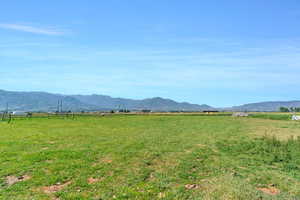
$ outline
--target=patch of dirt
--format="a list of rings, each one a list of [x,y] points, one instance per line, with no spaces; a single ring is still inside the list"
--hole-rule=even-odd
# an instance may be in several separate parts
[[[101,180],[98,178],[91,178],[93,177],[87,179],[88,184],[93,184],[98,182]]]
[[[189,190],[193,189],[197,189],[200,187],[196,184],[189,184],[185,185],[185,188]]]
[[[101,162],[106,163],[112,163],[114,161],[108,158],[105,158],[101,160],[103,161]]]
[[[267,194],[272,195],[276,195],[280,193],[280,190],[274,187],[269,187],[267,188],[256,188],[259,190]]]
[[[42,188],[43,192],[49,194],[57,192],[61,190],[73,182],[69,181],[64,183],[63,184],[59,183],[56,184],[51,186],[46,186]]]
[[[6,182],[8,186],[9,184],[9,186],[14,184],[18,182],[29,180],[31,177],[27,175],[24,175],[19,177],[13,176],[7,176],[6,178]]]

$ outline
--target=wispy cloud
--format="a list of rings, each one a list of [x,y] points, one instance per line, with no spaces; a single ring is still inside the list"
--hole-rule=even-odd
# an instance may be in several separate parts
[[[28,25],[18,24],[1,24],[0,22],[0,28],[5,29],[13,30],[17,31],[28,32],[37,34],[48,35],[62,35],[66,33],[64,31],[49,27],[36,27]]]
[[[117,47],[103,48],[98,46],[86,47],[65,43],[53,43],[46,40],[33,40],[9,41],[2,41],[6,48],[2,48],[0,43],[0,64],[7,67],[0,67],[0,73],[3,77],[0,81],[2,88],[9,88],[13,85],[25,85],[36,90],[47,90],[57,92],[90,93],[104,93],[117,96],[134,97],[160,96],[169,97],[170,93],[182,92],[177,95],[172,96],[180,101],[188,100],[187,96],[194,101],[195,91],[208,96],[212,94],[214,98],[222,94],[227,95],[227,105],[233,104],[231,95],[241,94],[250,101],[274,99],[293,99],[300,98],[292,91],[299,86],[298,78],[300,71],[300,38],[293,39],[263,40],[254,40],[250,42],[236,41],[237,45],[230,46],[231,42],[219,42],[212,48],[207,47],[215,40],[195,40],[195,45],[185,46],[179,46],[175,48],[165,47],[151,48],[147,47],[123,48]],[[57,82],[60,87],[56,88],[44,82],[53,82]],[[202,96],[197,100],[201,103],[207,101]],[[208,102],[219,104],[218,100]],[[50,46],[55,44],[60,46]]]

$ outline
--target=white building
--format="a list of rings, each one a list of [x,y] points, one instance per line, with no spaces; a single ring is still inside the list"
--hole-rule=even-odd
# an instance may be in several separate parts
[[[23,111],[14,111],[13,110],[12,115],[22,116],[26,116],[27,114],[27,112]]]
[[[292,120],[300,120],[300,116],[294,115],[292,115]]]

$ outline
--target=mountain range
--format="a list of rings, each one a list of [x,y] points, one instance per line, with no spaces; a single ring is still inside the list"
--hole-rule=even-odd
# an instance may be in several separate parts
[[[109,96],[101,95],[70,95],[54,94],[43,92],[16,92],[10,91],[0,90],[0,110],[5,110],[8,103],[9,110],[32,111],[54,111],[58,110],[58,102],[62,102],[63,110],[81,111],[83,110],[87,111],[104,110],[118,110],[122,109],[135,110],[142,110],[165,111],[192,111],[213,110],[213,108],[205,104],[201,105],[184,102],[179,103],[170,99],[166,99],[158,97],[145,99],[141,100],[137,100],[122,98],[113,98]]]
[[[68,111],[68,110],[77,111],[90,111],[103,110],[103,111],[124,109],[133,110],[142,110],[165,111],[192,111],[215,110],[238,111],[278,111],[280,107],[300,107],[300,101],[274,101],[254,103],[247,104],[225,108],[215,108],[205,104],[200,105],[183,102],[177,102],[173,100],[159,97],[143,99],[144,100],[138,100],[122,98],[115,98],[104,95],[69,95],[55,94],[44,92],[19,92],[0,90],[0,111],[6,109],[8,103],[9,110],[30,111],[54,111],[58,110],[58,102],[62,102],[63,106],[63,110]]]
[[[236,106],[226,109],[233,111],[263,111],[268,112],[279,111],[279,108],[282,107],[290,108],[293,107],[300,107],[300,101],[270,101],[266,102],[262,102],[246,104],[240,106]]]

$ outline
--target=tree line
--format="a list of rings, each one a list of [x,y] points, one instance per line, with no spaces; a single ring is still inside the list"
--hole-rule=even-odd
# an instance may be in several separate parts
[[[300,107],[289,107],[291,108],[284,107],[280,107],[279,110],[281,112],[300,112]]]

